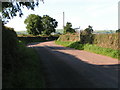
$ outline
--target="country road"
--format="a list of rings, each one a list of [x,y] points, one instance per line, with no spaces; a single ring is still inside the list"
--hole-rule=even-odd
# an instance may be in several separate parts
[[[43,66],[42,65],[43,72],[44,70],[44,75],[46,83],[46,88],[118,88],[118,70],[120,70],[118,62],[118,60],[109,57],[96,54],[84,51],[78,50],[73,49],[64,47],[59,45],[54,44],[54,41],[49,41],[51,42],[35,43],[27,46],[30,47],[35,48],[39,55]]]

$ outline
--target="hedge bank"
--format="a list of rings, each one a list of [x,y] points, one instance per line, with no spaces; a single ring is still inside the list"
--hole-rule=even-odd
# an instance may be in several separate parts
[[[120,44],[120,42],[119,44],[120,40],[117,38],[119,38],[118,35],[119,37],[118,33],[113,33],[115,34],[93,34],[92,39],[92,44],[96,45],[97,46],[105,48],[109,48],[117,50],[119,48]],[[65,34],[67,35],[62,35],[57,39],[60,41],[81,41],[80,39],[81,38],[80,35],[78,34]],[[85,39],[83,40],[82,41],[86,41],[85,42],[91,39],[88,38],[83,38],[81,39]]]

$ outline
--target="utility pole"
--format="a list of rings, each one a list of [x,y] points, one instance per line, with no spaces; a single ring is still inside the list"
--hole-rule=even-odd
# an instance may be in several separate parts
[[[65,22],[64,24],[65,19],[65,15],[63,11],[63,29],[64,31],[64,26]]]

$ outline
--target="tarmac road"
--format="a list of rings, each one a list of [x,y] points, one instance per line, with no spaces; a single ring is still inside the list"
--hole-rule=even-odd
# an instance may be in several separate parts
[[[103,62],[99,60],[97,65],[97,62],[94,62],[97,57],[97,55],[92,53],[82,51],[82,52],[77,50],[64,47],[60,46],[54,44],[54,42],[46,42],[44,43],[34,44],[30,46],[36,49],[40,57],[43,67],[44,75],[46,83],[46,88],[118,88],[118,77],[119,65],[116,61],[116,58],[114,62],[112,61],[112,58],[107,57],[103,56],[103,57],[98,55],[99,59],[104,59],[105,57],[106,61],[105,63],[105,59],[103,64]],[[85,52],[86,54],[86,55],[84,54]],[[79,56],[76,55],[79,54]],[[73,54],[70,53],[72,52]],[[96,57],[96,58],[92,58],[95,57]],[[86,57],[86,62],[85,60]],[[89,53],[89,55],[87,54]],[[84,58],[82,57],[84,56]],[[108,62],[109,60],[109,64]],[[83,58],[83,61],[82,59]]]

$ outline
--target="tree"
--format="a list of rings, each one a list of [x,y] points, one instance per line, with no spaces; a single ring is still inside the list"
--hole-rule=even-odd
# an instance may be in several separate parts
[[[10,19],[14,17],[15,16],[17,16],[17,13],[18,11],[20,18],[23,14],[21,8],[22,6],[23,8],[26,7],[29,9],[34,10],[35,7],[39,5],[39,0],[37,0],[36,1],[35,3],[35,1],[31,2],[31,0],[27,0],[26,2],[20,2],[16,0],[10,0],[10,2],[2,2],[2,21],[4,21],[4,23],[8,23],[5,21],[9,21],[7,20]],[[40,0],[40,1],[44,2],[43,1],[43,0]]]
[[[64,28],[64,33],[75,33],[75,31],[72,27],[72,24],[69,22],[67,22],[65,27]]]
[[[94,39],[94,35],[92,34],[93,32],[92,26],[89,25],[88,28],[84,29],[86,30],[80,31],[80,41],[82,44],[86,44],[87,43],[92,44]]]
[[[38,15],[32,14],[30,15],[26,18],[24,22],[27,26],[26,25],[27,31],[28,33],[33,35],[37,35],[41,34],[42,30],[43,31],[42,19],[43,18]]]
[[[93,32],[92,26],[89,25],[88,28],[87,27],[84,31],[88,34],[92,34]]]
[[[47,15],[44,15],[42,19],[43,27],[44,31],[41,33],[48,35],[49,35],[53,32],[55,32],[55,28],[57,27],[58,23],[56,20]]]
[[[116,30],[116,33],[119,33],[120,31],[120,29]]]

